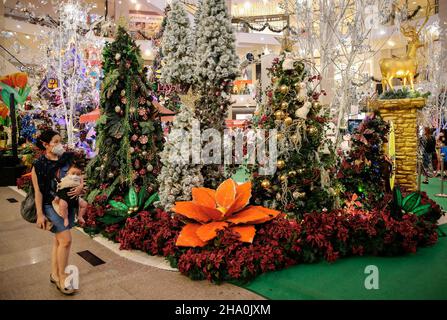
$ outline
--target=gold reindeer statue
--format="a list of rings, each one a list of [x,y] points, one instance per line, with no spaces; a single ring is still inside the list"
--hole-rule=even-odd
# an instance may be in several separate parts
[[[394,90],[392,83],[392,78],[401,78],[403,81],[403,85],[407,86],[407,80],[410,84],[412,90],[414,90],[414,77],[417,73],[418,66],[418,62],[416,57],[418,48],[424,46],[420,42],[420,33],[427,22],[429,17],[430,8],[428,4],[427,8],[425,20],[417,32],[415,27],[409,24],[401,26],[400,30],[403,35],[409,39],[407,47],[406,56],[402,57],[384,58],[379,61],[382,77],[382,85],[384,92],[386,88]]]

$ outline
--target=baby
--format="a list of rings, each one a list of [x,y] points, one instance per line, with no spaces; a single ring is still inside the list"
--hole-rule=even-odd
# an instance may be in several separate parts
[[[70,167],[65,176],[58,184],[56,196],[52,203],[55,210],[64,220],[64,227],[69,225],[68,213],[68,209],[78,206],[79,207],[78,214],[78,222],[82,224],[85,222],[83,218],[85,212],[87,208],[87,202],[80,197],[71,198],[68,194],[72,188],[78,187],[82,182],[82,171],[79,164],[78,165],[75,161]]]

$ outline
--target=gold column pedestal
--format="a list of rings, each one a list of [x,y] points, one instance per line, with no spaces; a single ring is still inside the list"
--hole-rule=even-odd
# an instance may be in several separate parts
[[[425,98],[413,98],[410,99],[377,100],[375,106],[380,112],[384,120],[393,122],[395,130],[396,171],[396,183],[410,191],[417,191],[417,157],[418,147],[417,124],[417,110],[423,108],[426,104]]]

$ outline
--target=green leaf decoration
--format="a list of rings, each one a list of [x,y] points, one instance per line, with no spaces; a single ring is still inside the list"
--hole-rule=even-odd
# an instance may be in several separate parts
[[[144,135],[148,135],[149,134],[155,130],[154,125],[152,121],[148,121],[146,122],[140,122],[139,124],[142,130],[142,134]]]
[[[399,187],[397,187],[393,190],[396,192],[394,192],[396,205],[399,207],[402,207],[402,201],[403,199],[402,194]]]
[[[159,200],[159,198],[158,193],[153,193],[155,194],[151,195],[145,203],[143,209],[144,210],[145,210],[154,202]]]
[[[112,209],[107,211],[107,215],[116,216],[126,217],[128,216],[127,211],[118,210],[114,209]]]
[[[138,195],[138,203],[137,205],[140,209],[144,203],[145,200],[147,199],[148,195],[146,188],[146,187],[143,186],[140,191]]]
[[[419,205],[421,199],[421,195],[419,193],[415,192],[413,193],[412,193],[406,197],[405,198],[402,203],[402,209],[406,212],[410,212]]]
[[[9,109],[10,107],[10,101],[9,96],[10,96],[9,94],[6,90],[2,90],[1,93],[2,99],[5,104]]]
[[[136,207],[138,203],[138,197],[136,192],[134,188],[135,187],[131,187],[128,194],[129,196],[129,207]]]
[[[110,132],[111,136],[118,138],[118,137],[122,137],[124,132],[124,127],[122,123],[120,122],[115,122],[110,128]]]
[[[431,209],[431,205],[430,204],[427,204],[419,206],[412,211],[413,213],[414,214],[418,216],[428,213]]]
[[[119,223],[126,220],[128,218],[125,216],[118,216],[106,215],[104,216],[97,219],[97,220],[107,225],[111,225],[114,224]]]
[[[116,186],[119,182],[120,180],[118,176],[111,185],[106,189],[105,193],[109,199],[110,195],[114,192]]]
[[[87,197],[86,200],[88,203],[92,204],[96,197],[98,195],[102,192],[101,191],[100,189],[95,189],[91,191]]]
[[[119,71],[120,70],[116,69],[115,70],[107,75],[104,80],[103,92],[105,95],[108,100],[112,95],[116,88],[119,82]]]
[[[115,201],[116,200],[110,200],[109,203],[112,207],[117,209],[120,210],[125,211],[127,212],[129,208],[124,203]]]

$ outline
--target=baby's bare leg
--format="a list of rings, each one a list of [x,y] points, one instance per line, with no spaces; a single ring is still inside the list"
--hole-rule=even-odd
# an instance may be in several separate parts
[[[60,216],[64,219],[64,225],[66,228],[69,224],[68,213],[68,204],[65,200],[61,199],[59,201],[59,211]]]
[[[85,200],[80,197],[79,198],[79,205],[78,218],[78,222],[82,224],[86,222],[85,221],[83,217],[87,209],[88,204]]]

